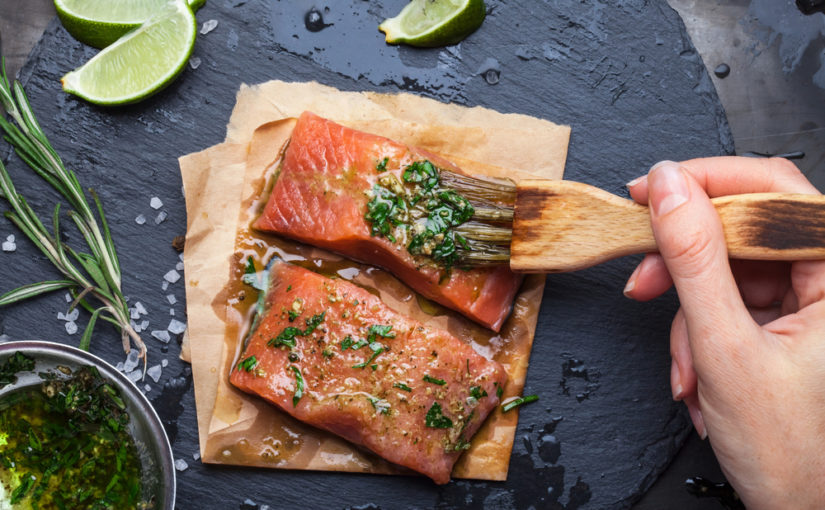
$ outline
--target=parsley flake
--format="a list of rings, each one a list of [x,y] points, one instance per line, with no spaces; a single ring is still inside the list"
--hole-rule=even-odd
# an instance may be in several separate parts
[[[452,420],[443,414],[441,406],[438,402],[434,402],[428,411],[425,417],[425,426],[432,428],[451,428],[453,424]]]

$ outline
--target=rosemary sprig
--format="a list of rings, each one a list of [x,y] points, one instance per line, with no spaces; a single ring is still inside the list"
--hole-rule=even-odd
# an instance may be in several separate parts
[[[116,251],[100,201],[94,191],[90,190],[94,205],[94,211],[74,173],[67,169],[47,139],[36,119],[21,84],[17,81],[11,86],[6,73],[4,60],[0,60],[0,105],[14,122],[10,122],[0,115],[0,128],[5,134],[4,139],[13,146],[17,155],[42,178],[67,200],[70,208],[67,214],[84,238],[89,253],[77,251],[60,240],[60,202],[54,206],[51,233],[44,225],[22,195],[18,193],[6,169],[0,160],[0,198],[4,198],[12,208],[4,215],[21,230],[64,276],[64,280],[46,281],[27,285],[0,295],[0,307],[56,290],[69,289],[74,298],[69,311],[80,305],[92,314],[81,339],[80,348],[88,350],[93,330],[98,319],[106,320],[119,328],[124,351],[128,353],[133,343],[138,350],[146,368],[146,345],[131,325],[128,306],[121,290],[121,271]]]

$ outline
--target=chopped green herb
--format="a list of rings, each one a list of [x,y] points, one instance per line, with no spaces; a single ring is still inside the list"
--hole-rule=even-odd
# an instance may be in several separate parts
[[[254,355],[244,359],[238,363],[237,368],[238,371],[243,371],[250,372],[256,368],[258,364],[258,361]]]
[[[324,349],[322,352],[322,355],[326,358],[332,358],[334,354],[333,353],[332,351],[328,349]]]
[[[487,396],[488,395],[486,391],[481,388],[480,386],[475,386],[470,388],[470,392],[471,396],[477,399],[477,400]]]
[[[387,169],[387,165],[389,161],[389,157],[385,157],[383,160],[376,165],[376,171],[379,173],[385,172]]]
[[[412,392],[412,388],[410,387],[406,384],[402,382],[398,382],[393,384],[393,388],[397,388],[407,392]]]
[[[501,399],[502,396],[504,391],[502,386],[497,382],[493,383],[496,387],[496,394],[499,399]]]
[[[287,327],[280,333],[276,337],[271,339],[267,344],[267,345],[272,347],[285,346],[292,348],[296,348],[296,336],[302,336],[303,333],[301,329],[293,327]]]
[[[507,412],[512,409],[527,403],[538,401],[539,399],[538,395],[530,395],[528,396],[520,397],[513,400],[507,403],[502,405],[502,411]]]
[[[374,341],[376,336],[380,336],[386,338],[395,338],[395,333],[391,331],[393,326],[389,325],[373,325],[369,327],[368,333],[370,342]]]
[[[341,345],[341,350],[344,351],[351,347],[355,342],[351,336],[349,335],[348,335],[342,340]]]
[[[361,339],[352,345],[351,349],[353,350],[357,350],[363,347],[368,345],[369,343],[366,339]]]
[[[308,335],[314,331],[320,324],[324,319],[326,311],[322,311],[321,313],[314,315],[310,318],[305,321],[307,327],[303,333],[304,336]]]
[[[288,285],[286,291],[288,292],[292,290],[292,285]]]
[[[251,274],[255,274],[257,271],[255,266],[254,261],[252,256],[249,256],[246,261],[245,274],[249,275]]]
[[[305,386],[304,385],[304,380],[299,368],[291,364],[289,368],[290,368],[295,375],[296,383],[292,401],[293,401],[293,406],[297,406],[297,404],[303,396]]]
[[[426,426],[432,428],[451,428],[453,424],[452,420],[443,414],[441,406],[438,402],[434,402],[426,414],[425,421]]]
[[[424,374],[423,381],[434,384],[438,385],[442,385],[442,386],[446,384],[446,381],[436,378],[433,377],[428,374]]]
[[[352,368],[362,368],[362,369],[372,362],[378,355],[385,351],[385,347],[378,342],[373,342],[368,345],[373,352],[370,358],[366,361],[352,366]]]
[[[0,368],[0,389],[6,386],[17,382],[16,374],[20,372],[29,372],[33,370],[35,366],[35,362],[34,359],[27,356],[18,351],[17,351],[4,362]]]
[[[13,505],[19,503],[26,495],[29,491],[35,484],[36,481],[34,476],[30,473],[26,473],[20,480],[20,485],[12,492],[11,499],[10,503]]]
[[[289,322],[294,322],[295,319],[300,316],[301,312],[299,311],[289,310],[288,313],[288,318]]]
[[[384,399],[380,399],[369,394],[368,398],[374,409],[380,413],[385,415],[389,414],[391,407],[389,403]]]

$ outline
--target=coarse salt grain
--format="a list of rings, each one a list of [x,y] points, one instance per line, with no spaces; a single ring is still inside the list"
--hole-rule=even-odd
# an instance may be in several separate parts
[[[169,294],[166,296],[169,303],[169,304],[173,305],[177,303],[177,300],[174,294]]]
[[[163,202],[157,197],[155,196],[150,199],[150,207],[156,210],[161,208],[163,206]]]
[[[218,20],[214,19],[211,19],[205,22],[204,22],[200,31],[201,35],[205,35],[214,30],[218,25]]]
[[[189,62],[190,67],[194,70],[195,70],[201,65],[202,61],[199,57],[192,57]]]
[[[164,275],[164,279],[168,282],[173,284],[177,282],[180,278],[181,277],[177,270],[172,269]]]
[[[175,310],[174,308],[170,308],[169,311],[170,316],[175,316]]]
[[[182,459],[176,459],[174,463],[175,469],[179,471],[184,471],[189,467],[186,461]]]
[[[134,307],[140,315],[147,315],[148,313],[147,309],[146,309],[142,303],[138,301],[138,302],[135,303]]]
[[[195,461],[196,459],[196,461],[200,459],[200,454],[198,452],[194,452],[192,456]]]
[[[158,382],[161,376],[162,372],[162,368],[160,364],[157,364],[147,369],[147,375],[156,383]]]
[[[183,333],[186,329],[186,324],[176,319],[172,319],[169,324],[167,330],[173,334],[179,334]]]
[[[164,280],[162,283],[162,290],[165,291],[168,289],[169,283],[169,282]]]
[[[142,374],[141,370],[137,369],[128,373],[127,376],[132,382],[136,382],[140,380],[142,378]]]
[[[167,216],[168,218],[168,213],[165,211],[160,211],[156,217],[154,221],[155,221],[155,224],[159,224],[166,220]]]
[[[128,354],[124,363],[123,370],[125,372],[130,372],[138,366],[139,362],[139,352],[133,349]]]
[[[74,322],[70,321],[65,323],[65,329],[68,334],[71,335],[75,334],[77,332],[78,328],[77,324]]]
[[[163,359],[161,362],[161,366],[164,368],[168,366],[168,361],[167,359]]]
[[[154,330],[151,332],[151,336],[162,342],[167,343],[169,342],[171,338],[168,331],[164,330]]]
[[[151,390],[151,386],[148,384],[147,383],[144,387],[145,392],[150,392]]]
[[[142,225],[146,223],[146,218],[144,214],[140,214],[135,218],[135,221],[138,225]]]

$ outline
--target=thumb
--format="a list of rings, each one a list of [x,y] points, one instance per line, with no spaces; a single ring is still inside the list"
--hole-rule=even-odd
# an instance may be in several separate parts
[[[685,317],[689,334],[692,339],[731,337],[720,333],[735,333],[742,325],[754,323],[744,304],[730,268],[725,240],[720,219],[705,191],[689,173],[677,163],[666,161],[656,165],[650,172],[648,178],[651,223],[658,247],[676,288]]]

